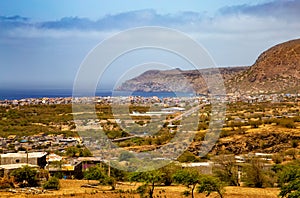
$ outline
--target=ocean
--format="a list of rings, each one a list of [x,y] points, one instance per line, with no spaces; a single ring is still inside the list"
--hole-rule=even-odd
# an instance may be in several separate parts
[[[70,89],[0,89],[0,100],[18,100],[28,98],[41,98],[45,97],[49,98],[66,97],[72,97],[72,90]],[[113,96],[131,96],[129,95],[136,96],[149,97],[156,96],[160,98],[171,97],[186,97],[195,95],[193,93],[161,92],[125,92],[121,91],[101,90],[97,90],[95,94],[97,96],[102,96],[102,97],[115,95]]]

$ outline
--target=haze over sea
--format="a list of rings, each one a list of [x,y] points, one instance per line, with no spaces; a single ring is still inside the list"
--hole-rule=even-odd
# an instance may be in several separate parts
[[[0,100],[18,100],[28,98],[41,98],[45,97],[49,98],[64,97],[72,97],[72,89],[0,89]],[[159,92],[127,92],[121,91],[101,90],[97,90],[95,95],[104,97],[107,96],[131,96],[129,95],[136,96],[149,97],[156,96],[160,98],[169,97],[177,97],[190,96],[194,95],[191,93]]]

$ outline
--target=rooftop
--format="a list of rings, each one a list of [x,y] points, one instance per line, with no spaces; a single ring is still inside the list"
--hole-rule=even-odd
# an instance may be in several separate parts
[[[21,158],[23,157],[27,157],[27,153],[25,152],[17,152],[19,153],[14,153],[0,154],[1,158],[6,158],[21,157]],[[45,152],[30,152],[32,153],[28,153],[28,158],[39,158],[44,156],[48,154]]]
[[[14,164],[0,165],[0,169],[7,169],[5,170],[10,169],[16,169],[20,168],[24,166],[35,167],[33,168],[37,168],[40,166],[34,165],[33,165],[25,163],[20,163],[18,164]]]
[[[182,167],[208,167],[212,165],[212,163],[210,162],[193,162],[191,163],[182,163]]]

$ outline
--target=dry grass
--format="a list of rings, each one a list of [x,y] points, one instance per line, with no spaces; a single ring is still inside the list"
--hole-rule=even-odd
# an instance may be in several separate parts
[[[23,198],[62,198],[66,197],[89,198],[93,197],[108,198],[118,198],[122,197],[127,198],[139,198],[139,194],[124,193],[128,190],[132,190],[136,189],[139,184],[119,183],[116,191],[110,191],[110,187],[103,186],[99,186],[96,188],[86,188],[80,187],[84,184],[93,183],[97,183],[97,181],[75,180],[61,180],[61,189],[57,191],[49,191],[45,194],[35,195],[15,194],[8,192],[0,192],[0,197]],[[246,198],[277,198],[279,190],[275,188],[269,188],[261,189],[241,187],[226,187],[225,198],[237,198],[241,197]],[[181,193],[187,188],[183,186],[171,186],[167,187],[161,186],[156,188],[154,195],[163,198],[185,198]],[[196,194],[195,198],[203,198],[206,196],[203,194]],[[209,196],[210,197],[217,197],[216,193]],[[121,193],[119,190],[126,191]]]

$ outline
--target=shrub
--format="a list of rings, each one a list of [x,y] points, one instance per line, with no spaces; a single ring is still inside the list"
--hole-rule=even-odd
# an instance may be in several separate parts
[[[55,177],[51,177],[43,186],[44,189],[53,189],[58,190],[60,188],[59,179]]]
[[[177,160],[180,162],[195,162],[199,160],[195,157],[195,155],[188,151],[186,151],[181,155],[179,156]]]
[[[14,176],[15,180],[15,181],[19,183],[21,187],[33,187],[38,186],[37,173],[37,171],[32,168],[28,166],[23,166],[22,168],[14,170],[11,174],[11,176]]]
[[[281,126],[288,128],[296,128],[294,121],[295,120],[289,119],[279,119],[278,121],[277,119],[277,124],[279,124]]]
[[[292,140],[291,145],[293,148],[297,148],[298,146],[298,140]]]
[[[13,188],[14,186],[14,180],[13,178],[3,177],[4,178],[0,178],[0,189]]]
[[[283,168],[279,175],[279,184],[281,188],[279,189],[281,190],[279,196],[282,197],[292,198],[296,198],[300,197],[300,166],[299,164],[295,164],[293,165],[288,165]]]
[[[283,156],[279,154],[274,154],[272,157],[273,162],[276,164],[281,164],[283,161]]]
[[[56,172],[55,174],[54,172],[54,177],[59,178],[57,179],[62,179],[64,175],[63,174],[62,172]]]
[[[91,167],[87,170],[84,173],[84,178],[90,180],[99,180],[105,178],[105,174],[103,169],[101,167],[97,166],[93,167]]]
[[[107,176],[105,176],[105,177],[99,180],[99,183],[103,185],[107,185],[111,186],[111,190],[115,190],[116,186],[116,182],[115,178]]]

